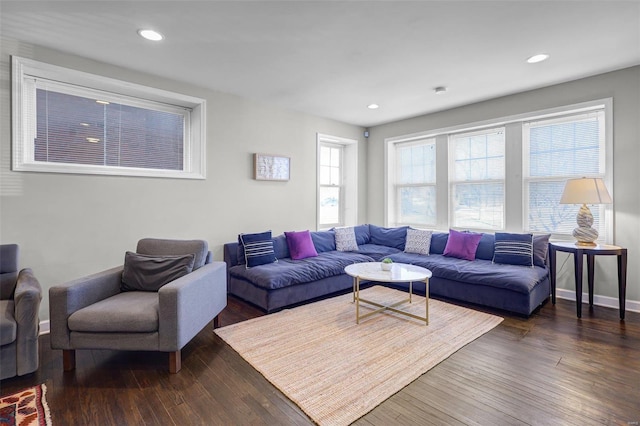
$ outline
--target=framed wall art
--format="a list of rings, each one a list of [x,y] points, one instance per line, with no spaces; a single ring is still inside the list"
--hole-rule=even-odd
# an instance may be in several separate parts
[[[289,181],[290,177],[290,157],[275,155],[254,153],[254,179],[259,180]]]

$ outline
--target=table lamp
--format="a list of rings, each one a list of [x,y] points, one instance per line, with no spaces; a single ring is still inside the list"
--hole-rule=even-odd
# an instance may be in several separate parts
[[[567,180],[560,200],[560,204],[582,204],[577,214],[576,219],[578,227],[573,230],[573,235],[576,239],[576,245],[580,245],[593,246],[597,244],[594,241],[598,238],[598,231],[592,225],[594,220],[591,212],[586,204],[608,204],[612,203],[612,199],[606,188],[605,184],[601,178],[585,178],[571,179]]]

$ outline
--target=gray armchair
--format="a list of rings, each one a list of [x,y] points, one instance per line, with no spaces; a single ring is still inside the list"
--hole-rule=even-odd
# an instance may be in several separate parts
[[[42,290],[38,281],[34,276],[32,270],[28,268],[18,271],[18,263],[19,247],[15,244],[0,245],[0,379],[24,375],[36,371],[39,365],[38,350],[39,318],[39,310],[42,297]]]
[[[218,314],[226,307],[227,299],[226,264],[222,262],[212,262],[206,241],[198,240],[181,241],[177,240],[143,239],[138,242],[136,254],[127,252],[124,265],[50,288],[50,333],[52,349],[63,349],[63,370],[73,370],[75,366],[75,349],[101,349],[169,352],[169,371],[176,374],[181,368],[181,349],[213,319],[216,328]]]

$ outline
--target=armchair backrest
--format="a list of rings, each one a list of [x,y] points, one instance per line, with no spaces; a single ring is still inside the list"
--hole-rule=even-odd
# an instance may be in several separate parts
[[[174,255],[195,254],[194,271],[210,261],[207,241],[201,240],[178,240],[162,239],[146,238],[139,241],[137,247],[136,252],[140,254],[155,255]]]
[[[17,244],[5,244],[0,246],[0,300],[5,300],[13,298],[13,295],[15,288],[18,275],[18,264],[19,248]]]

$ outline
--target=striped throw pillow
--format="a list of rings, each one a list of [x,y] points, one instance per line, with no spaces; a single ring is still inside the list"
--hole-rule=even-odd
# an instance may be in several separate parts
[[[493,262],[500,264],[520,265],[525,266],[533,266],[533,234],[495,233],[495,241]]]
[[[277,259],[275,255],[271,231],[267,231],[262,233],[248,234],[240,234],[240,239],[242,243],[244,251],[246,266],[248,268],[261,265],[277,262]]]

